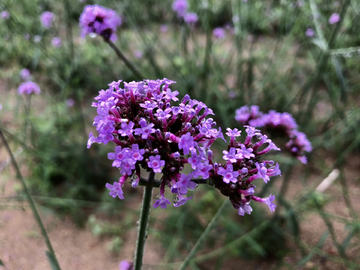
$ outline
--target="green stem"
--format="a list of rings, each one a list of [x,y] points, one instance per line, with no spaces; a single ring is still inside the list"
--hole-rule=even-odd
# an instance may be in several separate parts
[[[141,210],[140,217],[136,247],[134,258],[134,270],[141,270],[142,268],[144,252],[149,220],[150,209],[152,196],[152,192],[153,188],[152,183],[155,177],[155,173],[151,170],[148,180],[148,185],[144,187],[144,192],[142,206]]]
[[[224,210],[227,206],[230,200],[229,199],[225,199],[225,200],[212,219],[205,230],[196,243],[180,267],[179,270],[185,270],[188,265],[195,255],[205,240],[208,235],[215,225],[222,214]]]
[[[50,253],[52,256],[52,263],[54,263],[54,265],[55,269],[60,270],[61,270],[60,266],[57,260],[56,256],[45,228],[43,224],[34,202],[25,183],[24,179],[21,173],[18,165],[14,157],[5,137],[3,134],[2,130],[0,128],[0,136],[10,156],[13,165],[16,171],[18,179],[22,182],[23,189],[27,197],[29,204],[34,215],[36,221],[40,229],[42,235],[48,248]]]
[[[141,80],[145,78],[130,61],[128,61],[126,57],[125,57],[119,49],[112,41],[105,39],[104,39],[106,43],[108,43],[113,50],[114,50],[117,55],[124,63],[133,73],[138,79],[142,79]]]

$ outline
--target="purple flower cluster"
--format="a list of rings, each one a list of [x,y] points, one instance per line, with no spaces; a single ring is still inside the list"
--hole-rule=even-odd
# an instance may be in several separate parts
[[[80,23],[79,23],[81,30],[81,36],[85,37],[88,34],[94,33],[103,36],[106,40],[110,40],[114,42],[116,41],[117,37],[115,33],[118,26],[120,26],[122,23],[121,17],[118,16],[115,11],[98,5],[86,5],[84,10],[80,17]]]
[[[112,166],[119,168],[121,176],[119,180],[112,185],[106,184],[111,196],[123,199],[122,186],[130,176],[132,187],[139,185],[141,168],[154,173],[162,173],[159,195],[153,206],[157,207],[166,208],[170,202],[165,196],[165,188],[169,187],[175,198],[173,205],[177,207],[183,205],[193,197],[187,197],[187,191],[195,189],[197,185],[193,179],[211,179],[215,185],[224,195],[229,196],[234,206],[238,209],[249,204],[253,196],[255,186],[251,182],[262,177],[266,183],[270,177],[280,174],[279,166],[271,161],[260,161],[260,156],[265,154],[271,150],[279,150],[271,140],[252,127],[247,127],[247,136],[244,143],[236,142],[235,138],[241,135],[241,131],[228,129],[226,134],[230,137],[230,143],[227,149],[223,151],[224,164],[219,164],[213,161],[213,154],[210,148],[216,139],[220,138],[225,141],[221,128],[215,128],[216,124],[212,118],[206,118],[214,112],[202,102],[192,99],[187,95],[179,102],[178,91],[172,91],[169,86],[176,82],[166,79],[161,80],[145,80],[141,82],[124,82],[124,88],[119,87],[122,81],[110,83],[108,90],[101,90],[92,106],[97,108],[97,115],[93,123],[99,133],[97,138],[90,132],[88,143],[88,149],[94,142],[106,144],[110,141],[115,143],[115,151],[108,154],[108,158],[113,161]],[[188,174],[182,172],[185,166],[192,169]],[[270,200],[263,199],[265,204]],[[262,199],[255,197],[258,202]]]
[[[224,29],[220,27],[218,27],[213,30],[213,35],[218,39],[224,39],[226,35],[226,33]]]
[[[330,24],[335,24],[339,22],[340,20],[340,15],[338,13],[334,13],[330,16],[329,21]]]
[[[31,78],[31,74],[29,70],[27,69],[22,69],[20,72],[20,76],[23,81],[29,81]]]
[[[196,13],[192,12],[188,12],[188,1],[186,0],[175,0],[172,5],[172,9],[176,12],[179,18],[183,18],[186,24],[190,25],[194,25],[198,20],[198,17]]]
[[[49,11],[46,11],[42,13],[40,17],[40,20],[44,28],[51,28],[52,24],[54,20],[54,18],[55,18],[53,13]]]
[[[41,91],[39,86],[35,83],[31,81],[29,81],[21,83],[19,87],[18,88],[18,93],[20,94],[24,94],[29,95],[33,93],[36,94],[40,94]]]
[[[286,147],[290,152],[293,155],[303,163],[306,164],[307,160],[303,152],[311,152],[312,150],[311,144],[308,140],[305,134],[297,130],[298,126],[294,118],[290,114],[285,112],[281,113],[271,110],[268,114],[264,114],[259,111],[259,107],[255,105],[250,106],[244,106],[236,110],[236,114],[235,118],[240,124],[244,125],[248,125],[259,128],[262,127],[270,131],[276,132],[278,134],[289,137],[290,141],[286,145]]]
[[[62,41],[60,37],[54,37],[51,42],[51,43],[53,47],[57,47],[58,48],[62,46]]]
[[[9,19],[10,17],[10,13],[7,11],[3,11],[0,13],[0,17],[4,19]]]

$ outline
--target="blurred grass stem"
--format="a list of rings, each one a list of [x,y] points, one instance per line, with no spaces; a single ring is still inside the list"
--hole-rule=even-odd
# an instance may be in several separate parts
[[[43,224],[39,214],[36,208],[35,204],[27,187],[18,165],[9,146],[5,137],[3,134],[2,129],[0,129],[0,136],[11,158],[12,163],[16,171],[17,176],[20,181],[21,181],[23,188],[24,191],[27,197],[29,204],[34,215],[36,221],[39,227],[46,244],[52,257],[52,263],[53,263],[56,270],[61,270],[60,266],[56,258],[56,256],[45,228]]]
[[[105,39],[104,40],[105,42],[109,44],[111,48],[115,51],[116,54],[124,63],[133,73],[138,79],[142,80],[145,78],[137,69],[131,62],[127,60],[127,59],[119,49],[112,41]]]
[[[185,270],[188,265],[195,255],[197,251],[198,251],[208,235],[215,225],[225,209],[227,208],[230,201],[227,197],[216,213],[208,225],[205,230],[196,243],[188,255],[185,259],[183,263],[179,268],[179,270]]]

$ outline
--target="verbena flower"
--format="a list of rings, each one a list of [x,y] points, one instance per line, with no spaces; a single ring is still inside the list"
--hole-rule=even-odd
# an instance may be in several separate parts
[[[187,0],[175,0],[172,5],[172,6],[173,11],[175,11],[179,17],[184,17],[187,12],[188,8],[188,4]]]
[[[9,19],[10,17],[10,13],[7,11],[3,11],[0,13],[0,17],[4,19]]]
[[[176,207],[183,205],[193,197],[187,197],[187,192],[196,188],[195,178],[209,179],[224,195],[228,196],[236,209],[243,209],[247,213],[251,213],[249,204],[255,191],[254,180],[261,178],[267,183],[272,176],[280,175],[279,166],[272,161],[260,161],[261,156],[272,150],[279,150],[267,136],[263,135],[253,127],[247,126],[244,142],[238,142],[241,132],[236,129],[227,129],[227,134],[230,138],[230,143],[224,153],[224,162],[220,164],[213,161],[213,154],[210,148],[216,139],[220,138],[225,140],[220,128],[215,128],[216,123],[208,116],[213,115],[213,111],[202,102],[192,99],[187,95],[179,102],[178,91],[171,91],[170,86],[176,82],[166,79],[161,80],[145,80],[141,82],[124,82],[121,88],[122,81],[110,83],[108,89],[100,91],[92,106],[96,108],[98,114],[94,119],[94,125],[98,133],[97,137],[90,133],[88,143],[88,149],[94,142],[106,144],[111,140],[115,145],[115,151],[108,153],[108,158],[113,161],[112,166],[120,169],[121,178],[112,185],[106,184],[111,196],[123,199],[122,187],[129,177],[133,188],[137,186],[141,177],[141,168],[149,172],[161,173],[159,195],[153,206],[163,208],[172,203],[165,196],[166,186],[176,196],[172,204]],[[183,171],[185,166],[192,169],[187,175]]]
[[[60,47],[62,46],[62,42],[60,37],[54,37],[51,42],[52,46],[56,47]]]
[[[131,270],[135,269],[133,267],[133,262],[127,261],[128,260],[124,260],[120,262],[119,266],[119,270]]]
[[[312,28],[308,28],[306,31],[306,36],[310,37],[314,37],[315,36],[315,32]]]
[[[40,17],[41,24],[42,24],[44,28],[51,28],[53,22],[55,18],[54,14],[53,13],[49,11],[46,11],[42,13]]]
[[[20,72],[20,76],[23,81],[27,81],[31,79],[31,74],[29,70],[27,69],[22,69]]]
[[[305,134],[297,130],[298,126],[294,118],[288,112],[280,113],[272,110],[265,114],[259,111],[259,107],[254,105],[251,106],[244,106],[236,110],[236,114],[235,118],[240,124],[245,125],[249,125],[255,127],[262,127],[277,134],[288,137],[289,141],[286,145],[286,149],[294,156],[303,163],[306,164],[307,163],[307,159],[304,152],[311,152],[312,150],[311,144],[308,140]],[[261,151],[261,153],[266,153],[271,150],[277,150],[277,146],[270,144],[269,146]]]
[[[334,13],[330,16],[329,21],[330,24],[335,24],[339,22],[340,20],[340,15],[338,13]]]
[[[213,35],[218,39],[224,39],[226,35],[226,33],[224,29],[219,27],[217,29],[216,27],[213,31]]]
[[[194,25],[198,20],[198,17],[196,13],[190,12],[188,13],[186,13],[184,17],[185,24],[186,23],[190,25]]]
[[[35,83],[31,81],[26,81],[28,82],[21,83],[19,87],[18,88],[18,93],[21,94],[25,94],[29,95],[33,93],[36,94],[40,94],[41,91],[39,86]]]
[[[122,24],[121,17],[117,15],[115,11],[98,5],[86,5],[81,15],[79,24],[81,29],[81,36],[85,37],[87,35],[93,33],[103,36],[106,40],[110,40],[114,42],[116,41],[117,37],[115,33],[117,28]]]

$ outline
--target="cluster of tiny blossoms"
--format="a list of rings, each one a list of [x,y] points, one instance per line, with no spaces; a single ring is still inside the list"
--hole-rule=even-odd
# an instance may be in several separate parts
[[[22,69],[20,73],[20,76],[21,78],[24,82],[19,85],[18,90],[18,94],[24,95],[22,94],[29,95],[34,93],[35,94],[40,94],[41,90],[39,86],[34,82],[31,81],[31,74],[29,70],[27,69]]]
[[[266,135],[262,135],[259,131],[249,125],[246,130],[247,134],[244,143],[237,142],[236,138],[241,135],[241,131],[228,129],[226,134],[231,138],[227,150],[223,151],[223,165],[213,161],[213,153],[210,148],[216,139],[220,138],[225,141],[221,128],[215,128],[216,124],[212,118],[206,118],[214,112],[202,102],[192,99],[187,94],[180,102],[178,98],[178,91],[172,91],[169,86],[176,82],[166,79],[162,80],[146,80],[139,82],[124,83],[124,88],[120,88],[121,81],[110,83],[108,89],[100,91],[93,106],[97,108],[97,115],[93,123],[99,133],[97,138],[90,132],[88,143],[88,149],[94,142],[106,144],[111,141],[115,143],[115,151],[108,154],[108,158],[113,161],[112,166],[120,169],[121,178],[112,185],[107,183],[106,186],[110,191],[112,197],[124,198],[122,188],[126,180],[130,177],[132,186],[136,187],[141,179],[140,167],[154,174],[161,173],[160,194],[155,202],[154,207],[166,208],[170,202],[165,196],[165,188],[169,186],[171,193],[176,194],[173,205],[177,207],[183,205],[193,197],[186,197],[187,191],[195,188],[202,179],[208,179],[225,195],[229,197],[234,207],[239,210],[239,215],[250,214],[252,210],[249,204],[251,200],[262,202],[267,204],[272,212],[275,208],[273,201],[275,197],[271,195],[267,198],[260,198],[253,195],[255,191],[253,181],[261,177],[267,183],[271,176],[276,176],[280,174],[279,166],[272,161],[260,161],[260,157],[271,150],[279,150]],[[188,174],[182,172],[186,166],[192,169]]]
[[[198,21],[198,17],[196,13],[192,12],[188,12],[188,1],[186,0],[175,0],[172,5],[172,9],[176,12],[178,17],[184,19],[185,23],[189,25],[193,25]]]
[[[91,33],[97,34],[103,36],[106,40],[110,40],[114,42],[116,41],[117,37],[115,33],[118,26],[122,24],[121,18],[117,15],[115,11],[98,5],[86,5],[84,10],[80,17],[80,23],[79,23],[81,30],[81,34],[84,38],[88,34],[93,34]]]
[[[288,112],[280,113],[272,110],[265,114],[259,111],[259,107],[255,105],[251,106],[243,106],[236,110],[236,114],[235,118],[240,124],[244,125],[248,125],[259,128],[263,127],[278,134],[289,137],[289,141],[286,146],[290,153],[303,163],[305,164],[307,163],[307,159],[304,152],[311,152],[312,148],[311,144],[304,133],[297,131],[298,126],[294,118]]]

